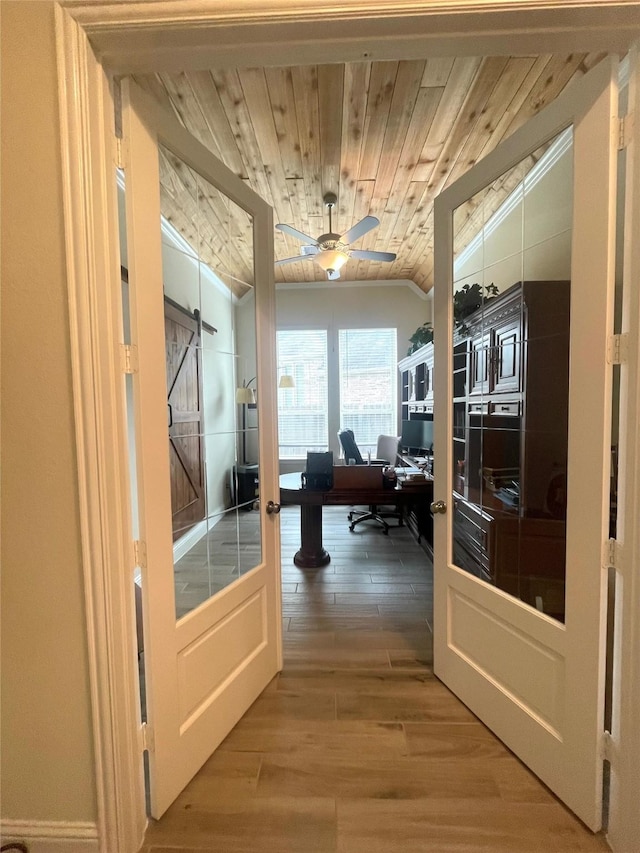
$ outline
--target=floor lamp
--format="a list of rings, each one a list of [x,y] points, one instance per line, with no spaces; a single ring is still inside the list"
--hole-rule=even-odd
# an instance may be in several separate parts
[[[246,408],[249,404],[255,406],[256,402],[256,394],[254,389],[249,386],[257,379],[254,377],[247,382],[244,382],[241,387],[236,388],[236,403],[242,407],[242,464],[247,465],[246,452]],[[295,388],[295,382],[292,375],[284,374],[279,379],[278,388]]]
[[[256,377],[254,377],[247,382],[243,382],[243,386],[236,389],[236,403],[242,406],[242,465],[246,464],[246,406],[256,402],[255,390],[249,386],[255,381]]]

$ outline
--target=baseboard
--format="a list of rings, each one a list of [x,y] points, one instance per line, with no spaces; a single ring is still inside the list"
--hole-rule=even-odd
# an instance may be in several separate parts
[[[208,525],[206,519],[195,525],[183,536],[174,542],[173,547],[173,555],[174,563],[187,554],[192,547],[207,533]]]
[[[53,822],[14,820],[7,819],[0,822],[0,838],[2,846],[16,840],[26,845],[29,853],[99,853],[99,843],[97,825],[89,822],[75,822],[57,821]]]

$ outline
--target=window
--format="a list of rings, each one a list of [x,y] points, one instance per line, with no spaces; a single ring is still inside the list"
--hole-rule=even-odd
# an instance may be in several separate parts
[[[395,435],[397,428],[397,337],[395,328],[387,329],[360,329],[339,331],[340,419],[340,427],[352,429],[358,445],[362,453],[370,452],[375,454],[379,434]]]
[[[352,428],[361,453],[375,455],[378,435],[397,435],[397,329],[350,329],[337,331],[331,330],[277,330],[277,357],[278,377],[287,374],[294,378],[295,388],[278,388],[279,458],[289,460],[306,459],[307,451],[333,450],[336,461],[341,453],[336,434],[340,428]]]
[[[278,375],[287,374],[294,378],[295,387],[278,389],[279,458],[306,459],[307,451],[326,451],[328,447],[328,380],[327,357],[327,330],[282,330],[277,332],[277,353]]]

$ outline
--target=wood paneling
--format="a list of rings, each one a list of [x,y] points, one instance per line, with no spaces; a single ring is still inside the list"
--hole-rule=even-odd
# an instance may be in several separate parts
[[[397,253],[394,263],[351,260],[342,270],[342,279],[409,279],[427,292],[433,284],[433,201],[436,195],[561,92],[572,79],[584,75],[602,56],[575,54],[561,56],[474,57],[273,68],[250,68],[141,76],[136,79],[148,91],[177,114],[188,130],[274,207],[275,222],[286,223],[315,238],[328,230],[328,219],[321,200],[328,191],[338,195],[333,228],[340,234],[367,214],[379,217],[381,225],[356,243],[355,247]],[[250,241],[232,252],[231,270],[225,244],[233,230],[234,210],[222,227],[220,205],[194,204],[193,177],[171,157],[162,158],[163,206],[171,221],[187,239],[206,233],[206,245],[200,247],[201,257],[215,269],[224,268],[240,296],[252,282]],[[311,259],[275,268],[276,281],[324,281],[326,275]],[[277,230],[274,234],[276,260],[300,254],[300,243]],[[473,228],[472,209],[467,217],[456,217],[460,227]],[[495,194],[494,203],[498,205],[505,195]]]

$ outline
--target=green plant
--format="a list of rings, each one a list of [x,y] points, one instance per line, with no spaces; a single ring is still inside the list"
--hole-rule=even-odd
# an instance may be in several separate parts
[[[471,285],[467,284],[454,293],[453,300],[454,322],[457,329],[464,334],[469,330],[465,323],[466,318],[479,308],[482,304],[487,302],[496,297],[499,292],[498,288],[493,282],[483,288],[478,282]]]
[[[479,308],[482,304],[492,300],[500,294],[498,288],[493,282],[483,288],[479,283],[467,284],[454,293],[453,300],[454,323],[456,328],[463,334],[467,334],[468,328],[465,323],[465,319]],[[423,346],[433,341],[433,325],[429,322],[424,322],[413,334],[409,339],[410,345],[406,355],[411,355]]]
[[[428,322],[426,322],[419,327],[409,339],[411,345],[410,345],[406,355],[410,355],[426,344],[433,341],[433,326]]]

